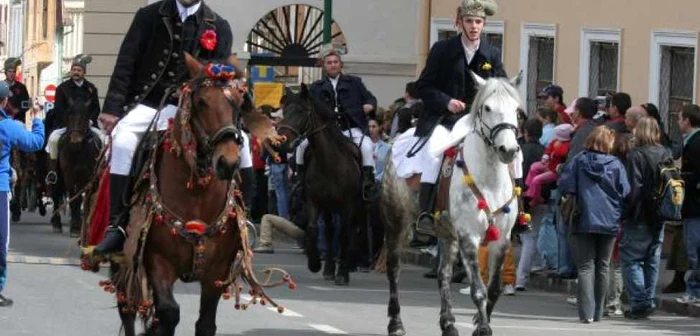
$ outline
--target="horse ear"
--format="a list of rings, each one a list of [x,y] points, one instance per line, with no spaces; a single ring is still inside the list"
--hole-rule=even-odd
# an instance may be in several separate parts
[[[510,81],[511,85],[512,85],[515,87],[519,87],[522,82],[523,75],[523,71],[521,70],[516,77],[512,78]]]
[[[307,85],[304,83],[302,83],[301,86],[301,90],[300,94],[301,98],[306,99],[308,99],[310,95],[310,92]]]
[[[479,88],[483,87],[485,85],[486,81],[481,77],[474,72],[470,70],[469,72],[474,80],[477,84]]]
[[[245,70],[241,65],[239,60],[235,54],[232,54],[228,57],[227,62],[228,64],[234,66],[236,73],[235,78],[241,78],[245,77]]]
[[[203,65],[188,53],[186,51],[184,54],[186,66],[187,66],[189,72],[190,78],[194,78],[198,76],[201,71],[203,67]]]

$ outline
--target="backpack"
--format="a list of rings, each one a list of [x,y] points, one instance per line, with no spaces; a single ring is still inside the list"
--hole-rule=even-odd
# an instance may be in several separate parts
[[[664,221],[678,221],[682,220],[681,212],[685,195],[685,183],[681,176],[680,169],[676,166],[671,158],[667,158],[658,163],[658,174],[656,177],[655,187],[651,194],[651,199],[657,219]],[[649,157],[645,155],[650,162]]]

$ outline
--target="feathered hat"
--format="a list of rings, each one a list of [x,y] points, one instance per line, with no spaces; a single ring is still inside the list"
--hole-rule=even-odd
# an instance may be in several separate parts
[[[92,59],[93,58],[89,55],[83,54],[79,54],[74,57],[72,61],[71,67],[75,66],[79,66],[86,70],[87,64],[91,63]]]
[[[462,0],[461,6],[458,9],[458,13],[459,17],[468,16],[475,16],[480,17],[493,16],[497,12],[498,6],[495,0]]]
[[[10,70],[16,70],[22,63],[20,58],[7,58],[4,63],[4,67],[5,71]]]

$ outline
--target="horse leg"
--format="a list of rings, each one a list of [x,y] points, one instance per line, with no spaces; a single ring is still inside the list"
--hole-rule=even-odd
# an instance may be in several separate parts
[[[455,318],[452,312],[450,289],[450,285],[452,277],[453,265],[458,249],[458,245],[457,240],[442,240],[444,248],[441,254],[440,263],[438,273],[438,282],[441,298],[440,325],[442,332],[442,336],[458,336],[459,334],[458,330],[454,327]]]
[[[147,253],[147,264],[150,271],[148,275],[149,279],[152,283],[155,308],[155,315],[159,322],[149,328],[147,335],[170,336],[174,336],[176,327],[180,319],[180,308],[173,295],[173,288],[174,284],[177,279],[177,275],[175,270],[166,259],[158,255],[154,255],[149,258]]]
[[[216,280],[224,278],[226,269],[225,264],[223,267],[219,265],[218,269],[221,269],[225,272],[219,272],[219,277],[213,276],[208,276],[201,281],[200,308],[199,318],[195,326],[195,336],[214,336],[217,330],[216,321],[217,310],[220,299],[223,292],[223,288],[219,288],[214,285]]]
[[[126,305],[126,303],[119,303],[117,307],[120,318],[122,322],[122,329],[125,336],[136,336],[135,326],[136,316],[136,312],[127,312],[122,310]],[[120,265],[116,263],[110,262],[110,277],[115,279],[115,275],[120,269]],[[125,288],[117,288],[117,292],[125,292]]]
[[[400,244],[402,236],[401,231],[397,232],[392,232],[387,230],[385,235],[386,253],[387,278],[389,282],[390,292],[390,298],[388,306],[388,315],[390,319],[388,327],[388,336],[404,336],[406,333],[401,319],[398,288],[398,282],[400,267]]]
[[[70,203],[71,216],[70,225],[70,236],[75,238],[79,236],[81,229],[81,214],[82,196],[79,196]]]
[[[313,273],[318,273],[321,269],[321,262],[318,249],[318,226],[317,224],[319,216],[319,212],[313,204],[308,202],[309,224],[307,227],[305,248],[307,257],[307,263],[308,269]]]
[[[489,249],[489,258],[488,256],[489,264],[489,279],[490,279],[488,291],[488,296],[487,313],[489,321],[490,322],[492,311],[502,292],[502,285],[501,281],[502,271],[502,267],[509,242],[504,239],[506,238],[502,238],[499,242],[490,244]]]
[[[487,312],[486,287],[480,274],[477,255],[478,247],[477,243],[471,240],[467,237],[460,238],[460,250],[462,259],[467,276],[470,282],[472,299],[478,311],[474,318],[474,321],[477,327],[473,333],[474,336],[480,336],[493,335],[489,325],[489,320]]]
[[[63,200],[62,196],[58,191],[58,189],[54,189],[54,192],[52,196],[53,200],[53,213],[50,220],[54,233],[62,233],[62,226],[60,213],[59,209],[63,206]],[[58,186],[54,186],[55,188]]]
[[[350,253],[351,247],[356,246],[357,228],[356,224],[357,220],[353,216],[354,212],[349,213],[346,213],[341,217],[340,238],[338,242],[340,244],[338,257],[339,263],[338,272],[335,279],[335,284],[341,286],[347,286],[350,280],[351,256],[357,253]]]
[[[324,231],[325,235],[324,236],[326,243],[327,248],[323,274],[325,280],[331,281],[335,279],[336,267],[335,251],[335,247],[333,242],[333,238],[335,233],[335,229],[333,221],[333,213],[326,211],[324,214]]]

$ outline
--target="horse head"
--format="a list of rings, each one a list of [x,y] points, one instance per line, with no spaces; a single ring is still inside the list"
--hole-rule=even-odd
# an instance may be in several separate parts
[[[89,127],[89,107],[92,102],[89,98],[86,102],[79,102],[71,104],[66,118],[66,131],[69,143],[74,144],[80,143],[84,141],[90,130]]]
[[[517,88],[520,84],[522,73],[510,80],[502,78],[491,78],[485,80],[472,72],[473,77],[479,88],[472,105],[470,114],[473,130],[482,138],[486,145],[495,151],[499,160],[506,164],[511,163],[520,149],[516,134],[518,122],[517,109],[522,105]]]
[[[203,64],[185,53],[185,60],[190,78],[181,86],[179,108],[175,118],[172,122],[171,140],[184,152],[185,159],[193,170],[212,170],[218,179],[226,181],[231,180],[240,163],[239,157],[243,141],[241,130],[242,106],[245,100],[246,90],[241,80],[242,68],[238,66],[237,60],[232,56],[224,63]]]
[[[332,113],[322,103],[312,96],[306,84],[302,84],[300,92],[296,94],[287,88],[282,100],[284,104],[284,115],[282,121],[278,123],[277,128],[279,134],[283,136],[286,140],[282,145],[282,149],[287,152],[292,151],[299,141],[312,135],[328,127],[335,127],[335,123],[332,122],[334,117]]]

